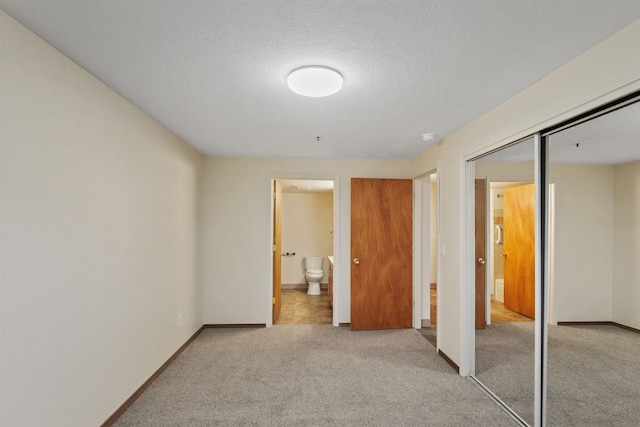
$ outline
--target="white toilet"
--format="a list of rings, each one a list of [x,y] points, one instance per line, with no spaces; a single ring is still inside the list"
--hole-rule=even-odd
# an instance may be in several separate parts
[[[310,295],[321,295],[320,282],[323,276],[323,270],[322,265],[323,261],[323,257],[304,257],[305,277],[308,283],[308,289],[307,293]]]

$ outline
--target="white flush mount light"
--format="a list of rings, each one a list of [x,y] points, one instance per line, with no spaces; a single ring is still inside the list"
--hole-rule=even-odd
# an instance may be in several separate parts
[[[303,66],[292,71],[287,78],[287,83],[290,89],[297,94],[309,97],[323,97],[335,94],[340,91],[343,85],[343,77],[339,72],[331,68],[323,66]]]
[[[422,137],[423,141],[431,141],[435,138],[436,134],[432,133],[425,133],[421,135],[423,136]]]

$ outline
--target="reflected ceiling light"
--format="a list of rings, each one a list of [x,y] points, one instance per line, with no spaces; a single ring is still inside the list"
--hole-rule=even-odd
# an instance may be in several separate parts
[[[292,71],[287,78],[287,83],[290,89],[297,94],[309,97],[325,97],[336,93],[341,90],[343,83],[343,77],[339,72],[331,68],[323,66],[303,66]]]

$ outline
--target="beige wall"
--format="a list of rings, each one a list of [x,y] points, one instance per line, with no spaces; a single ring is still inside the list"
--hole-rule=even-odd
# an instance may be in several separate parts
[[[637,41],[640,37],[640,20],[636,22],[558,69],[548,76],[448,137],[437,146],[412,159],[413,176],[418,176],[437,168],[440,185],[440,241],[446,248],[445,255],[440,255],[439,286],[441,309],[438,313],[438,347],[461,366],[461,375],[469,373],[471,354],[469,337],[472,333],[470,313],[468,302],[471,289],[470,273],[464,249],[470,245],[465,210],[467,189],[466,160],[542,129],[640,88],[640,57],[637,53]]]
[[[0,424],[4,426],[97,426],[103,422],[202,325],[200,238],[203,157],[201,155],[0,10],[0,58],[1,282],[0,315],[2,352],[0,378]],[[182,314],[182,327],[177,326],[177,314]]]
[[[640,209],[640,161],[615,166],[614,177],[614,196],[615,206],[614,210],[613,277],[613,321],[633,328],[640,329],[640,261]]]
[[[555,211],[552,297],[551,308],[553,321],[612,321],[613,238],[614,218],[613,180],[613,166],[607,166],[552,164],[550,170],[550,181],[555,184]]]
[[[271,180],[277,178],[336,179],[337,203],[335,207],[338,219],[334,226],[336,245],[334,250],[336,291],[334,298],[340,323],[350,322],[350,177],[393,178],[410,178],[409,161],[354,160],[336,159],[298,159],[230,158],[210,157],[205,160],[204,305],[204,322],[208,324],[269,324],[271,320],[271,226]]]
[[[303,261],[304,256],[322,256],[325,274],[320,283],[328,283],[328,261],[325,257],[333,254],[333,192],[316,192],[312,193],[282,193],[282,252],[296,252],[294,257],[282,257],[282,284],[305,284]]]

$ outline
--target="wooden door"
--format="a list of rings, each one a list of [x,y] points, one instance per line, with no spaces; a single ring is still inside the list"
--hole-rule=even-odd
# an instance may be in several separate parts
[[[412,223],[413,193],[411,180],[352,178],[351,186],[351,330],[407,328],[412,327]]]
[[[487,216],[486,195],[486,179],[476,179],[475,182],[475,329],[483,329],[486,327],[486,265],[486,220]]]
[[[509,309],[531,318],[535,318],[535,184],[521,186],[505,189],[504,194],[503,218],[504,226],[504,306]]]
[[[274,189],[273,193],[274,201],[274,210],[273,217],[274,221],[273,228],[273,245],[272,249],[273,265],[273,303],[272,318],[273,324],[275,324],[279,317],[281,310],[281,227],[282,221],[281,217],[282,203],[282,188],[280,183],[274,180]]]

